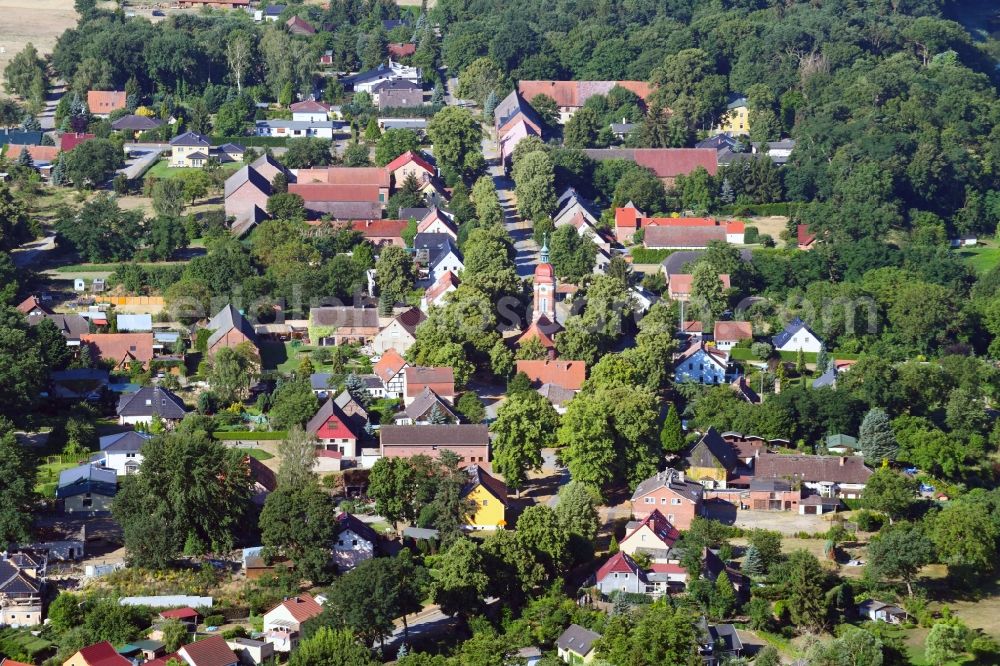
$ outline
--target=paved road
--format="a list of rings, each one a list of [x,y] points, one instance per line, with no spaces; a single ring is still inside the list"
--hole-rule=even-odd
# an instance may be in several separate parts
[[[538,245],[533,241],[531,221],[521,221],[517,209],[513,182],[504,172],[490,132],[483,140],[483,153],[488,165],[488,173],[493,179],[504,214],[506,229],[514,241],[516,253],[515,262],[519,276],[523,278],[531,277],[538,262]]]
[[[554,509],[558,502],[558,489],[567,484],[571,479],[568,468],[559,465],[557,459],[557,451],[554,449],[543,449],[542,454],[543,461],[542,468],[542,473],[557,476],[557,482],[555,491],[546,503],[550,507]]]
[[[118,171],[130,179],[137,179],[161,157],[162,153],[168,146],[165,144],[128,144],[129,154],[136,156],[126,161],[126,166]]]
[[[46,98],[45,108],[38,118],[43,131],[55,130],[54,118],[55,110],[61,97],[65,94],[65,86],[56,86],[48,94]]]
[[[457,623],[456,619],[443,613],[437,605],[431,605],[414,614],[407,616],[408,629],[407,634],[409,643],[453,629]],[[388,658],[395,658],[403,642],[404,630],[402,621],[396,621],[396,627],[390,638],[386,639],[383,651],[383,655]]]

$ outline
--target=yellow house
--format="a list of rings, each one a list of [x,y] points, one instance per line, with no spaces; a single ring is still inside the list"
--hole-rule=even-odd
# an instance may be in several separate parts
[[[175,137],[170,141],[171,155],[168,163],[169,167],[202,167],[207,161],[211,152],[211,141],[206,137],[198,133],[189,131]]]
[[[478,465],[473,465],[468,468],[469,481],[463,490],[463,498],[475,504],[475,508],[467,517],[466,528],[472,530],[492,530],[501,529],[506,526],[505,512],[508,505],[508,490],[504,483],[489,474]]]
[[[748,134],[750,130],[748,101],[745,96],[735,94],[730,96],[727,111],[716,128],[716,131],[733,135]]]

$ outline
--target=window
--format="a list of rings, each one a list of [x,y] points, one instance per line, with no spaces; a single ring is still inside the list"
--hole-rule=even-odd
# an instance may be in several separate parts
[[[647,534],[642,534],[641,537],[641,541],[646,541]]]
[[[484,499],[482,502],[482,506],[484,507],[488,506],[488,499]]]
[[[647,497],[645,498],[644,499],[644,503],[647,504],[655,504],[655,498],[651,497]]]
[[[681,504],[681,500],[678,498],[674,498],[672,499],[671,500],[671,505],[679,505]]]
[[[667,504],[667,498],[661,498],[661,504]]]
[[[674,514],[669,514],[668,513],[667,518],[669,522],[674,522],[675,516],[674,518]]]

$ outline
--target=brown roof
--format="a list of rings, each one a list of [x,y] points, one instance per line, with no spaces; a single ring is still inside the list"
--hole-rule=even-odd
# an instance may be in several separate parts
[[[402,233],[406,228],[408,224],[408,220],[355,220],[350,223],[351,228],[355,231],[359,231],[365,238],[402,238]]]
[[[833,456],[791,455],[761,453],[755,464],[755,479],[780,478],[813,482],[825,482],[859,484],[865,484],[873,472],[864,465],[863,458],[852,456],[845,457]]]
[[[42,304],[34,295],[28,297],[19,304],[18,304],[16,309],[23,314],[26,314],[35,309],[39,309],[49,314],[50,310]]]
[[[693,280],[693,275],[689,274],[674,274],[669,276],[669,292],[672,294],[690,294]],[[731,285],[730,275],[726,274],[720,274],[719,277],[722,282],[725,289],[729,289]]]
[[[225,640],[220,636],[214,636],[183,646],[179,651],[187,656],[192,666],[231,666],[239,663],[239,659],[228,646]]]
[[[591,97],[595,95],[606,95],[611,89],[617,85],[629,90],[645,100],[651,92],[651,87],[648,83],[641,81],[569,81],[536,80],[532,81],[519,81],[518,89],[523,98],[529,102],[537,95],[544,94],[554,99],[559,107],[580,107]]]
[[[717,160],[717,152],[713,149],[681,148],[649,148],[647,149],[636,149],[634,158],[637,164],[650,168],[659,178],[667,178],[690,173],[698,167],[703,167],[710,175],[715,175],[718,167]]]
[[[373,367],[373,372],[385,383],[398,373],[407,363],[399,353],[394,349],[390,348],[383,353],[379,361]]]
[[[200,615],[198,611],[190,607],[183,607],[159,612],[160,617],[166,619],[179,619],[196,618]]]
[[[445,425],[385,425],[380,430],[381,443],[383,447],[388,446],[436,446],[446,449],[448,445],[481,446],[489,445],[489,434],[487,425],[457,424]]]
[[[417,308],[413,307],[398,315],[395,319],[401,324],[404,329],[412,335],[415,331],[418,325],[427,319],[426,315]]]
[[[42,162],[49,163],[55,160],[60,151],[59,146],[28,145],[16,144],[8,144],[5,154],[7,160],[16,161],[20,155],[23,149],[26,149],[33,162]]]
[[[96,91],[92,90],[87,93],[87,103],[90,112],[96,114],[108,114],[113,111],[126,108],[127,98],[125,91]]]
[[[375,185],[349,184],[308,183],[293,183],[288,186],[288,193],[297,194],[302,197],[305,202],[366,202],[379,203],[379,187]]]
[[[723,340],[747,340],[752,339],[753,335],[751,322],[737,321],[716,321],[714,327],[714,338],[716,341]]]
[[[397,58],[406,57],[414,54],[416,50],[416,45],[411,43],[390,43],[387,50],[389,54]]]
[[[339,185],[369,185],[381,187],[390,187],[390,174],[387,169],[376,167],[329,167],[325,168],[298,169],[295,181],[299,184],[315,182]]]
[[[713,225],[714,226],[649,226],[644,233],[643,242],[646,247],[657,248],[697,248],[706,247],[710,241],[726,241],[726,227]]]
[[[728,365],[730,354],[713,346],[707,345],[702,341],[697,344],[691,344],[677,357],[675,363],[679,364],[682,361],[695,354],[699,351],[703,351],[708,355],[713,358],[721,365]]]
[[[104,641],[82,648],[78,653],[83,662],[91,666],[131,666],[131,662],[116,652],[112,645],[108,641]]]
[[[414,397],[420,394],[425,386],[437,393],[444,396],[451,396],[455,395],[454,380],[454,370],[450,367],[442,367],[412,366],[405,369],[406,391],[407,397]]]
[[[373,308],[358,308],[350,306],[313,307],[310,311],[310,323],[319,326],[330,326],[340,328],[372,328],[377,330],[379,323],[377,310]]]
[[[286,21],[286,25],[293,34],[316,34],[316,29],[311,24],[300,17],[294,16]]]
[[[534,385],[554,384],[569,390],[580,390],[586,377],[586,365],[584,361],[562,360],[517,360],[516,365],[516,372],[522,372],[527,375]]]
[[[703,322],[699,321],[684,321],[682,325],[682,332],[689,333],[703,333]]]
[[[153,357],[153,333],[124,333],[90,334],[81,335],[81,342],[90,345],[97,353],[98,358],[105,360],[111,360],[117,363],[133,360],[148,363]]]
[[[326,104],[315,100],[305,100],[291,104],[289,108],[293,112],[317,113],[328,112],[330,107]]]
[[[300,623],[304,622],[319,615],[323,610],[321,605],[308,593],[303,593],[285,600],[274,608],[282,607],[286,608],[295,620]]]

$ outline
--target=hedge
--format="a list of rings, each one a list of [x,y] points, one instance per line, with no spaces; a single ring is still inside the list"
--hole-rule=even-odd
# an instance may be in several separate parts
[[[653,264],[660,263],[676,250],[668,249],[652,249],[641,247],[634,247],[630,252],[634,264]]]
[[[272,432],[262,431],[217,431],[212,434],[215,440],[282,440],[287,438],[287,431],[276,431]]]
[[[232,143],[247,147],[285,147],[289,138],[285,137],[240,136],[210,136],[211,145],[221,145],[227,143]]]

